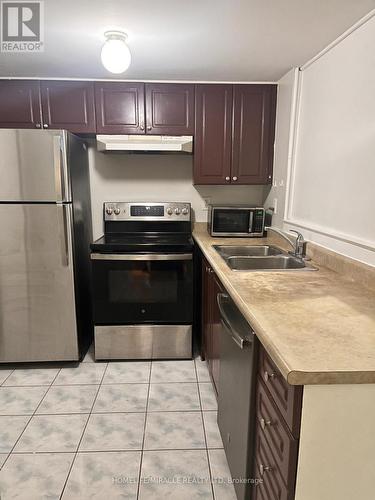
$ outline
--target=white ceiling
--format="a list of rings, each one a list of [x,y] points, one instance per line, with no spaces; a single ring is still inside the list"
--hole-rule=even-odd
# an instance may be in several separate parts
[[[0,77],[41,77],[146,79],[176,80],[249,81],[276,81],[292,67],[303,64],[363,16],[375,7],[375,0],[147,0],[45,0],[45,52],[36,54],[0,54]],[[119,76],[112,76],[101,66],[100,51],[105,29],[117,27],[125,29],[129,34],[128,43],[132,53],[132,64],[127,72]]]

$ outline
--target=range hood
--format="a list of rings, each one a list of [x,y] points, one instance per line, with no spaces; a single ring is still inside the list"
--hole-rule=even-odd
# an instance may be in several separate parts
[[[146,135],[96,135],[98,151],[109,152],[129,152],[133,151],[156,152],[171,152],[192,153],[193,145],[193,136],[168,136]]]

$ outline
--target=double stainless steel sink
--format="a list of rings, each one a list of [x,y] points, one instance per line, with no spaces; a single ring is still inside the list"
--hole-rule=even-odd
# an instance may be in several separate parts
[[[305,260],[290,254],[277,247],[269,245],[238,246],[230,245],[214,245],[215,250],[218,252],[232,270],[237,271],[315,271],[317,268],[305,262]]]

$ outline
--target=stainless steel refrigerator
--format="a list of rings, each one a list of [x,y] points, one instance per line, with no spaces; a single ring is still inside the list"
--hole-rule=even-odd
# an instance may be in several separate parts
[[[83,140],[65,131],[18,130],[4,129],[0,131],[0,362],[79,360],[91,342],[93,329],[91,315],[89,248],[92,234],[87,146]]]

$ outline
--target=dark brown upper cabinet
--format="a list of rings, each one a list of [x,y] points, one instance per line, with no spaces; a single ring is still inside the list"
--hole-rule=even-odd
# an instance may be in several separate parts
[[[144,83],[138,83],[106,82],[107,83],[95,82],[95,89],[96,121],[97,129],[97,133],[108,134],[140,134],[145,133],[145,115],[144,92]]]
[[[185,135],[194,134],[194,85],[174,84],[153,84],[108,82],[95,84],[95,96],[98,133],[131,134]]]
[[[271,182],[272,177],[273,154],[276,106],[276,85],[196,85],[196,116],[194,166],[194,184],[266,184]]]
[[[66,129],[75,133],[96,133],[94,93],[94,87],[92,82],[54,81],[41,81],[41,91],[43,122],[43,128]]]
[[[194,150],[194,184],[229,184],[231,180],[231,149],[233,90],[233,85],[204,84],[200,85],[196,85],[195,96],[195,127]]]
[[[233,97],[233,126],[232,161],[231,170],[232,182],[239,184],[267,184],[272,180],[276,103],[276,85],[235,85]]]
[[[0,128],[41,128],[42,124],[40,93],[39,81],[13,80],[4,80],[0,82]]]
[[[150,134],[169,135],[190,135],[194,134],[194,85],[176,84],[145,84],[146,96],[146,133]]]

